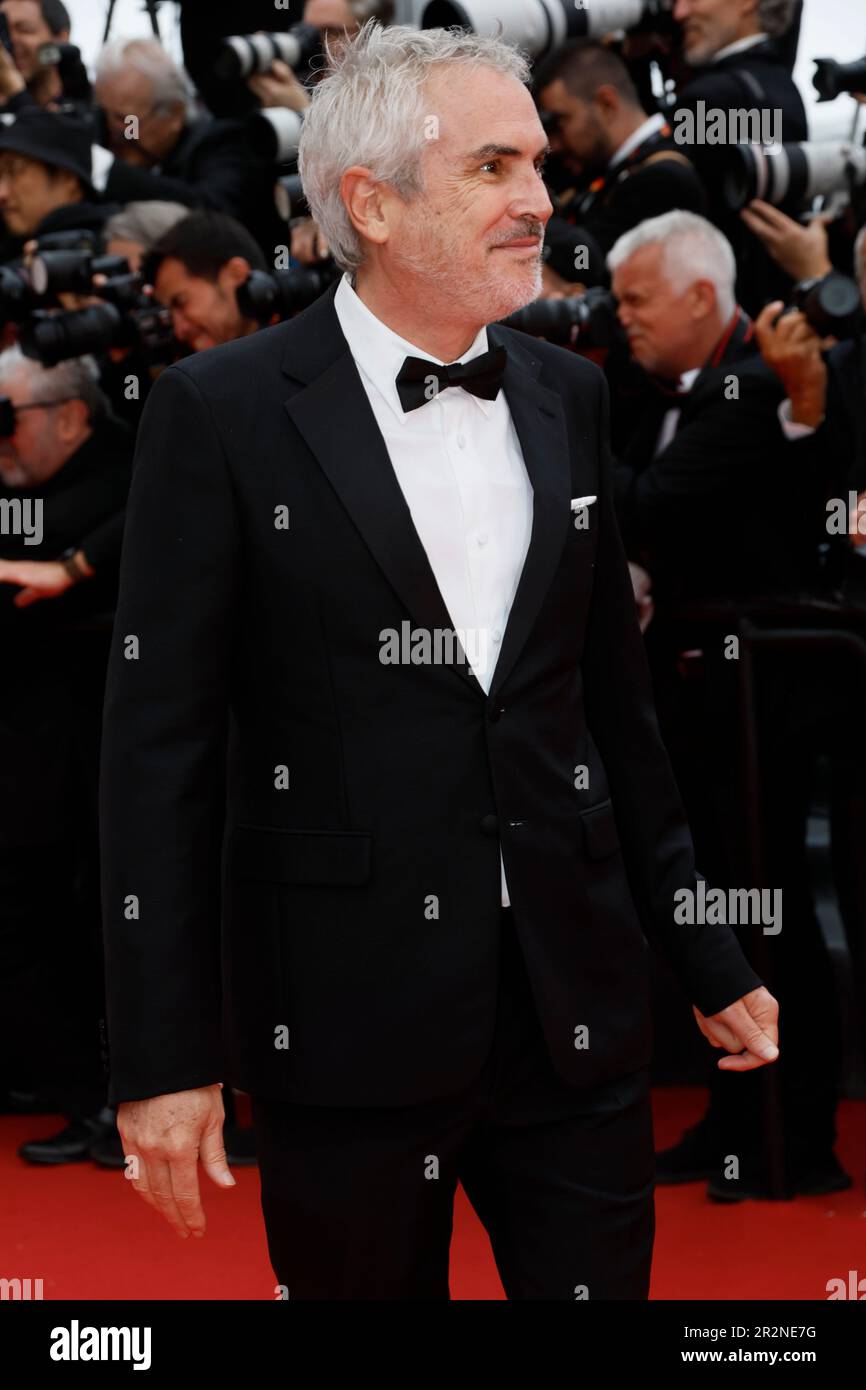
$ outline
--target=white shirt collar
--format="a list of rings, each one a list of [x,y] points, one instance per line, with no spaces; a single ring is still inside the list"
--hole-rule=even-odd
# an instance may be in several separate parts
[[[713,56],[710,62],[717,62],[724,58],[743,52],[768,40],[769,34],[762,32],[756,35],[752,35],[732,43],[719,50]]]
[[[608,162],[608,168],[612,168],[623,161],[627,156],[645,140],[665,126],[665,117],[660,113],[656,113],[645,120],[618,148]]]
[[[398,335],[373,313],[357,294],[345,271],[334,296],[334,307],[358,369],[377,390],[399,420],[404,421],[409,417],[402,407],[396,386],[396,378],[407,356],[418,356],[442,365],[448,365]],[[466,362],[488,350],[487,328],[482,327],[469,349],[457,361]],[[464,392],[465,396],[475,401],[487,416],[496,403]]]
[[[679,390],[682,395],[690,391],[696,379],[700,374],[702,368],[698,367],[687,371],[681,374],[679,382]]]

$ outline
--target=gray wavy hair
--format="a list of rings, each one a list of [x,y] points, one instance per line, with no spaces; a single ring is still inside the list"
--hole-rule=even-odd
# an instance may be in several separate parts
[[[758,16],[762,31],[772,37],[777,37],[785,33],[792,24],[797,6],[797,0],[759,0],[758,7]]]
[[[476,35],[458,28],[419,30],[407,25],[383,26],[369,19],[354,38],[335,54],[328,53],[330,71],[311,91],[311,103],[305,112],[298,154],[298,169],[311,215],[320,228],[338,265],[352,275],[366,260],[366,252],[339,193],[342,174],[353,165],[367,166],[376,180],[389,183],[405,202],[423,190],[421,159],[429,139],[426,124],[432,114],[425,98],[425,82],[439,65],[465,69],[487,67],[527,85],[531,70],[526,56],[497,37]]]
[[[733,251],[726,237],[706,219],[685,210],[674,210],[643,222],[619,238],[607,256],[607,266],[613,273],[642,247],[658,244],[662,246],[664,272],[677,292],[684,292],[690,284],[700,279],[707,279],[714,285],[718,307],[723,318],[730,319],[736,306],[735,288],[737,268]]]

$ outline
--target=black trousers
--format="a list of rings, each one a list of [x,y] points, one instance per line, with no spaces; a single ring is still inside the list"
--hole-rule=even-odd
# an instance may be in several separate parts
[[[271,1262],[290,1299],[449,1299],[448,1272],[454,1197],[459,1180],[489,1236],[500,1277],[508,1299],[647,1299],[655,1225],[653,1140],[648,1069],[580,1090],[567,1085],[553,1070],[533,1001],[510,909],[503,909],[498,1014],[491,1053],[479,1077],[461,1093],[419,1105],[399,1107],[325,1107],[253,1098],[263,1210]]]

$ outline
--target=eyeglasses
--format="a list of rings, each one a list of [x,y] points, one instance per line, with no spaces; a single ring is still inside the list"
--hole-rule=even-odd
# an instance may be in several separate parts
[[[72,397],[57,398],[46,401],[35,401],[14,405],[9,397],[0,395],[0,437],[10,437],[15,433],[17,426],[17,412],[39,408],[47,409],[76,398]]]

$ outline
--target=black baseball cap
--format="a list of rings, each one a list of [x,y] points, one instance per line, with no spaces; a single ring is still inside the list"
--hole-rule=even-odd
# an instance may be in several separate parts
[[[6,115],[0,116],[0,151],[11,151],[37,160],[48,166],[65,169],[76,175],[81,182],[88,197],[97,198],[97,194],[92,181],[92,149],[93,133],[90,123],[78,115],[63,111],[51,111],[36,107],[25,107],[13,117]]]

